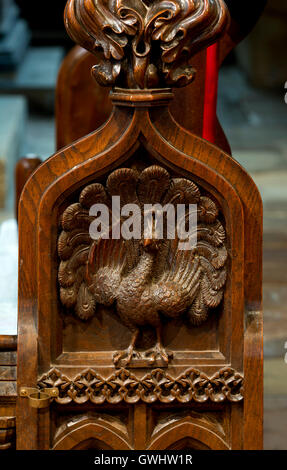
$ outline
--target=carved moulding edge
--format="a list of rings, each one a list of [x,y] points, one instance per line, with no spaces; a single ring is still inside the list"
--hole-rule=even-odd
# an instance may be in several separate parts
[[[122,402],[134,404],[140,401],[151,404],[155,402],[170,403],[174,402],[185,403],[193,401],[200,403],[210,402],[221,403],[226,401],[233,402],[239,402],[243,400],[244,376],[228,366],[219,370],[210,377],[198,369],[190,368],[176,378],[169,375],[167,371],[158,368],[151,371],[139,378],[127,369],[121,369],[116,371],[106,379],[94,370],[90,368],[84,370],[71,379],[57,369],[53,368],[41,376],[38,382],[38,388],[55,387],[59,389],[59,395],[54,401],[60,404],[68,404],[73,402],[79,404],[90,402],[97,404],[109,403],[114,404]]]

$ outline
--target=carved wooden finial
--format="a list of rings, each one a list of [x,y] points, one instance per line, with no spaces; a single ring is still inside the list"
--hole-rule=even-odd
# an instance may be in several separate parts
[[[106,86],[116,86],[124,88],[160,88],[168,86],[177,87],[188,85],[194,79],[195,70],[189,63],[189,58],[202,49],[215,42],[225,30],[229,17],[227,8],[223,0],[68,0],[65,15],[65,22],[67,30],[72,39],[90,52],[103,51],[102,61],[93,67],[93,74],[100,84]]]

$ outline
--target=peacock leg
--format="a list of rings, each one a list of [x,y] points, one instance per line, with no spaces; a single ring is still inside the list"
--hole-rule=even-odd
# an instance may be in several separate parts
[[[118,352],[115,353],[113,359],[115,365],[118,365],[119,361],[124,360],[122,365],[126,366],[127,365],[129,364],[132,359],[137,339],[138,339],[139,333],[139,329],[138,329],[134,331],[131,342],[129,346],[126,350]]]
[[[149,358],[150,362],[154,363],[154,362],[159,359],[161,360],[166,364],[170,363],[169,362],[169,358],[171,358],[172,354],[167,352],[163,346],[162,343],[162,335],[161,326],[160,326],[156,328],[157,341],[155,346],[152,350],[152,352]]]

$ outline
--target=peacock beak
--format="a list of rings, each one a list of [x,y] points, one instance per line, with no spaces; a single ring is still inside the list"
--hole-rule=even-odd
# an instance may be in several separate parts
[[[148,247],[150,244],[151,246],[152,240],[153,239],[144,239],[144,242],[143,243],[144,247]]]

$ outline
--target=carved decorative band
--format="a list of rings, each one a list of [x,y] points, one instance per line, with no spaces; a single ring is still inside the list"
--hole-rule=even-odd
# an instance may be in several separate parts
[[[90,401],[95,404],[111,403],[116,404],[124,401],[131,404],[137,403],[141,400],[146,403],[153,403],[157,401],[168,403],[174,402],[187,403],[193,401],[200,403],[210,401],[219,403],[224,401],[237,402],[243,400],[243,376],[231,368],[225,368],[218,371],[211,377],[194,368],[189,369],[177,378],[173,378],[165,371],[161,369],[154,369],[143,377],[139,378],[126,369],[122,369],[115,372],[108,378],[104,378],[92,369],[86,369],[71,380],[57,369],[53,368],[39,379],[38,385],[40,388],[55,387],[59,388],[59,396],[54,400],[60,404],[67,404],[72,402],[82,404]]]

